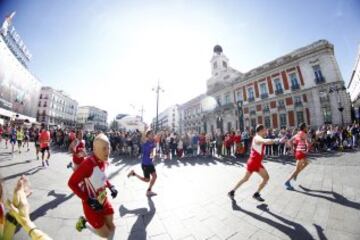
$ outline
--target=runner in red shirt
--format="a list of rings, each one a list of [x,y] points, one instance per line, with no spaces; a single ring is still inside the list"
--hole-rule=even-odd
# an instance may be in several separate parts
[[[73,168],[74,172],[77,168],[82,162],[86,156],[86,152],[85,141],[83,138],[83,132],[82,130],[78,130],[76,133],[76,137],[71,143],[69,147],[70,152],[74,155],[73,156],[72,162],[70,162],[67,166],[67,168]]]
[[[206,137],[204,132],[200,134],[199,137],[200,153],[201,155],[205,156],[206,154]]]
[[[80,217],[76,225],[76,230],[81,231],[86,228],[97,235],[104,238],[112,239],[115,231],[115,226],[113,216],[114,210],[107,196],[106,188],[110,189],[112,198],[116,197],[118,193],[114,186],[110,184],[106,175],[106,169],[108,162],[110,151],[110,144],[108,138],[103,134],[99,134],[95,139],[93,144],[94,150],[94,154],[84,159],[80,165],[73,173],[68,182],[68,185],[71,189],[82,201],[83,209],[85,217]]]
[[[266,201],[260,196],[260,192],[268,182],[269,178],[268,172],[262,164],[263,156],[264,158],[264,153],[265,145],[271,145],[277,142],[277,139],[265,139],[267,132],[266,128],[262,125],[258,125],[256,128],[256,134],[254,138],[253,138],[250,156],[247,162],[247,170],[244,177],[240,180],[232,190],[228,193],[229,197],[233,199],[236,191],[242,184],[248,181],[253,172],[257,172],[263,179],[258,188],[256,192],[254,193],[253,198],[261,202]]]
[[[1,124],[0,125],[0,144],[2,142],[3,132],[3,128]]]
[[[293,143],[295,147],[295,151],[296,167],[294,171],[293,171],[288,179],[285,183],[285,187],[289,190],[293,190],[294,189],[292,185],[291,184],[291,180],[295,180],[296,182],[297,177],[300,173],[309,163],[309,162],[306,155],[308,152],[310,145],[307,139],[307,127],[305,123],[303,123],[299,126],[300,130],[290,141],[290,143]]]
[[[46,128],[45,124],[42,124],[42,128],[39,136],[40,148],[40,150],[42,154],[42,166],[45,167],[44,159],[45,153],[46,150],[48,155],[46,161],[46,165],[49,166],[50,152],[50,133]]]

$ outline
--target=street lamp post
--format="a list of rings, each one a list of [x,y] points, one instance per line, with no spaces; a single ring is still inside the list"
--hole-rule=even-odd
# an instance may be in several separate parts
[[[337,93],[336,94],[338,105],[338,110],[341,114],[341,122],[343,127],[344,125],[344,119],[343,115],[344,107],[341,102],[340,95],[340,94],[342,91],[346,91],[346,87],[342,85],[341,87],[338,86],[334,86],[330,87],[329,92],[329,94],[333,94]]]
[[[159,132],[158,131],[158,116],[159,100],[159,95],[160,91],[164,92],[164,89],[161,88],[159,82],[159,80],[157,86],[158,87],[151,89],[156,92],[156,118],[155,129],[155,133]]]

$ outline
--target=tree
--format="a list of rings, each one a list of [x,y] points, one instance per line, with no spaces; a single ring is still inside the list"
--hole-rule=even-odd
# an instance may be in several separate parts
[[[119,123],[115,120],[113,120],[110,124],[110,129],[115,130],[117,131],[119,128]]]

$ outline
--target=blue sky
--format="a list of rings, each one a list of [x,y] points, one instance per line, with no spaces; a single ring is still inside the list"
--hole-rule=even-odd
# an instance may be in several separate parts
[[[118,113],[135,113],[143,104],[145,109],[145,118],[148,122],[155,115],[155,96],[151,90],[159,79],[165,91],[161,96],[160,111],[172,104],[183,102],[206,91],[206,81],[210,76],[210,61],[213,45],[218,44],[222,45],[224,52],[230,60],[230,65],[240,71],[245,72],[275,58],[320,39],[327,39],[335,45],[335,52],[345,83],[349,80],[360,39],[360,0],[286,0],[190,1],[164,1],[72,0],[55,1],[41,0],[0,0],[0,16],[3,17],[15,9],[16,13],[13,23],[33,56],[30,68],[43,84],[64,90],[83,105],[95,105],[108,110],[111,119]],[[135,109],[129,105],[136,105]]]

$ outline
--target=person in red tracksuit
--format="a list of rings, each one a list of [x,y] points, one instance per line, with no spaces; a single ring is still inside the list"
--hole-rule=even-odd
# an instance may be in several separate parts
[[[85,217],[81,216],[76,224],[76,228],[79,232],[86,228],[102,238],[113,239],[115,228],[113,216],[114,214],[114,210],[107,196],[106,188],[109,188],[111,193],[112,199],[116,197],[118,193],[114,186],[110,184],[105,172],[108,162],[110,151],[110,144],[108,138],[102,133],[95,137],[93,145],[94,154],[84,159],[83,161],[73,173],[68,182],[68,185],[71,189],[82,201],[83,209]]]
[[[86,156],[86,152],[85,141],[83,138],[83,132],[82,130],[78,130],[76,133],[76,137],[71,143],[69,149],[71,150],[69,151],[73,153],[73,161],[68,164],[67,167],[67,168],[71,168],[72,167],[74,171],[75,171],[85,158]]]
[[[250,156],[247,162],[247,170],[244,177],[239,181],[236,185],[228,194],[229,197],[233,199],[236,191],[242,184],[248,181],[253,172],[257,172],[263,179],[258,188],[256,192],[254,193],[253,198],[261,202],[265,201],[260,195],[260,191],[264,188],[267,183],[269,179],[269,175],[262,163],[264,156],[265,145],[271,145],[279,141],[278,139],[265,139],[267,132],[266,128],[261,124],[256,127],[256,134],[252,142],[251,151]]]

